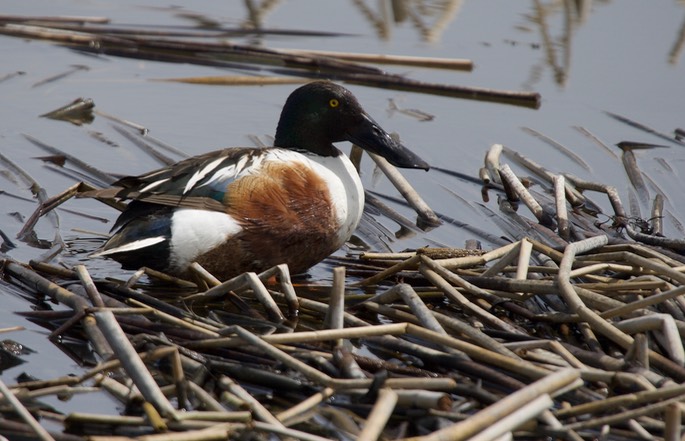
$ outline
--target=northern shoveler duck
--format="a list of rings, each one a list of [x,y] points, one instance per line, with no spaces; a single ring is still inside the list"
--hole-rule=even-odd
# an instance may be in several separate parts
[[[189,158],[168,167],[139,176],[120,179],[110,188],[97,191],[90,196],[113,197],[130,201],[113,228],[114,234],[94,256],[107,256],[119,262],[128,270],[146,266],[173,274],[184,275],[189,265],[196,261],[220,279],[227,279],[246,271],[259,272],[281,263],[287,263],[293,274],[304,272],[341,247],[352,235],[360,220],[364,204],[364,193],[359,175],[348,158],[333,143],[347,140],[370,152],[379,154],[398,167],[428,169],[428,164],[388,135],[362,108],[350,91],[331,82],[316,81],[296,89],[288,98],[281,113],[273,148],[230,148]]]

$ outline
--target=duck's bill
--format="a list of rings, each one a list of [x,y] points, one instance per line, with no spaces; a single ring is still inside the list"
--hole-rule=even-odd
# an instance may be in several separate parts
[[[390,135],[377,124],[372,118],[363,113],[361,121],[354,128],[347,132],[347,139],[365,150],[382,156],[395,166],[403,168],[415,168],[429,170],[430,166],[417,155],[405,147],[400,143],[392,139]]]

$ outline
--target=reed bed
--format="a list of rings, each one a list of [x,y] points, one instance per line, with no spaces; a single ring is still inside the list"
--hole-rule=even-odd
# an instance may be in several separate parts
[[[335,269],[330,287],[293,282],[284,264],[262,274],[246,274],[222,283],[195,264],[193,280],[183,281],[144,269],[123,281],[93,278],[82,264],[69,271],[43,262],[3,261],[5,279],[32,294],[65,305],[70,310],[59,314],[37,311],[23,313],[35,320],[50,321],[54,337],[67,336],[88,342],[98,362],[82,376],[3,384],[2,431],[36,439],[102,439],[106,436],[138,440],[239,439],[249,434],[308,440],[338,439],[473,440],[521,439],[681,439],[685,368],[682,338],[685,333],[685,270],[679,241],[639,232],[634,239],[622,237],[632,226],[613,188],[550,174],[547,190],[533,196],[498,154],[503,152],[531,168],[537,165],[498,145],[488,154],[488,187],[507,186],[508,204],[524,201],[540,227],[521,239],[490,250],[429,248],[400,253],[364,253],[348,262],[365,263],[361,271],[352,264]],[[99,392],[120,401],[126,410],[123,415],[73,414],[57,416],[32,405],[39,396]],[[585,188],[606,193],[615,212],[612,225],[587,223]],[[62,433],[47,432],[38,421],[47,418],[62,424]],[[547,192],[566,209],[542,209]],[[138,283],[143,275],[166,284],[153,288]],[[566,215],[564,234],[557,227]],[[428,209],[414,200],[416,210]]]
[[[103,440],[350,439],[458,440],[553,439],[576,440],[681,440],[685,394],[685,300],[685,241],[663,236],[663,195],[651,196],[631,151],[642,146],[622,144],[622,160],[641,204],[653,203],[650,219],[628,215],[615,188],[566,174],[553,173],[505,146],[495,145],[487,152],[478,183],[503,195],[497,213],[489,211],[508,240],[466,225],[475,237],[496,244],[492,249],[425,248],[399,253],[367,253],[340,260],[329,286],[292,279],[286,266],[221,282],[196,264],[191,280],[181,280],[143,267],[124,280],[99,277],[82,264],[69,268],[48,263],[63,248],[54,209],[68,198],[94,187],[81,183],[49,199],[40,185],[2,154],[0,162],[33,191],[41,206],[27,221],[18,240],[37,240],[33,227],[42,215],[52,221],[56,235],[43,259],[24,263],[0,254],[3,282],[20,289],[26,296],[63,306],[59,311],[35,310],[21,313],[51,330],[50,339],[69,338],[87,345],[92,356],[78,361],[89,369],[78,376],[0,382],[0,433],[9,438],[49,440]],[[375,59],[357,54],[320,54],[249,48],[211,42],[227,35],[227,30],[157,34],[109,25],[106,18],[0,17],[0,33],[30,38],[43,38],[84,51],[225,66],[271,65],[270,72],[288,76],[267,81],[299,81],[295,76],[312,76],[312,65],[323,76],[372,85],[437,93],[479,95],[453,87],[422,85],[349,60],[379,63],[424,63],[442,68],[463,68],[469,64],[453,60]],[[42,396],[68,397],[74,394],[103,394],[121,403],[121,414],[73,413],[62,415],[39,404]],[[116,130],[162,163],[173,162],[164,152],[183,156],[149,135],[143,126],[96,111],[95,115],[116,120]],[[388,163],[377,161],[426,226],[456,221],[430,208]],[[66,161],[104,186],[113,179],[66,153],[27,135],[28,140],[62,162]],[[45,116],[81,124],[92,118],[93,102],[80,100]],[[540,103],[537,94],[494,94],[492,100],[533,107]],[[366,200],[407,230],[418,228],[370,194]],[[612,210],[598,223],[599,206],[587,196],[591,192],[606,197]],[[531,172],[536,186],[518,176],[512,166]],[[583,159],[564,149],[567,158],[586,169]],[[652,130],[612,113],[612,117],[647,131]],[[530,134],[563,149],[540,133],[527,129]],[[3,244],[12,244],[3,232]]]

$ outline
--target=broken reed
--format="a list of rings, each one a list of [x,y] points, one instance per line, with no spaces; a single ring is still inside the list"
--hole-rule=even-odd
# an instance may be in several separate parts
[[[361,256],[366,261],[395,262],[374,283],[376,295],[361,297],[345,308],[344,292],[353,289],[342,271],[337,272],[330,299],[313,299],[307,290],[291,285],[283,267],[266,275],[279,274],[280,286],[263,285],[264,275],[225,282],[186,298],[187,306],[204,303],[230,309],[227,299],[235,294],[242,299],[243,314],[240,326],[193,314],[190,310],[166,304],[164,312],[146,303],[143,293],[134,303],[129,295],[138,290],[90,278],[84,266],[75,269],[83,287],[83,296],[65,290],[29,267],[5,261],[5,276],[73,308],[75,316],[59,329],[61,334],[82,335],[110,360],[76,378],[9,386],[20,402],[35,394],[107,392],[139,412],[123,418],[72,413],[64,422],[84,435],[98,427],[118,426],[123,433],[185,431],[187,436],[208,436],[223,439],[250,430],[314,440],[329,432],[315,421],[327,421],[341,431],[332,412],[343,412],[355,422],[343,429],[368,440],[404,425],[408,434],[435,417],[452,423],[419,439],[460,439],[512,432],[537,436],[553,433],[575,438],[596,434],[606,425],[627,434],[641,422],[654,437],[680,434],[680,425],[674,423],[685,375],[681,336],[685,331],[685,303],[679,300],[685,286],[681,263],[642,245],[608,245],[604,235],[557,250],[529,238],[488,252],[447,258],[451,250]],[[166,339],[147,340],[145,348],[133,346],[123,332],[140,334],[145,328],[165,333]],[[390,282],[400,273],[412,273],[424,279],[418,286]],[[350,343],[360,343],[376,354],[386,354],[375,360],[357,354]],[[86,325],[93,317],[96,327],[86,334],[74,334],[76,324]],[[271,399],[251,391],[244,386],[270,389]],[[132,380],[140,392],[130,395],[123,384]],[[272,300],[253,301],[255,292],[261,290]],[[331,329],[301,329],[299,325],[327,326]],[[164,358],[172,370],[159,370]],[[100,375],[108,370],[117,373],[113,378]],[[280,331],[263,333],[269,325]],[[283,313],[268,312],[273,306]]]

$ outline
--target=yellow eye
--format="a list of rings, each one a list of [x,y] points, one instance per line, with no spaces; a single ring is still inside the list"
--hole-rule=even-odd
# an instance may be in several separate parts
[[[329,101],[329,105],[331,108],[335,108],[339,106],[339,101],[336,99],[334,98]]]

